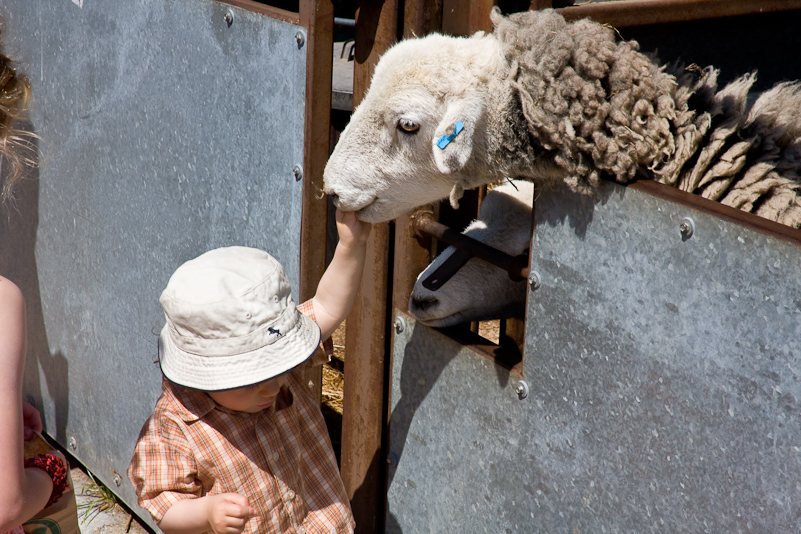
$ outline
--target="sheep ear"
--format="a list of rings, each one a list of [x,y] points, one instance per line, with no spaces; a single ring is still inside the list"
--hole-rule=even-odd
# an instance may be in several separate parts
[[[447,110],[436,130],[432,143],[432,147],[435,161],[440,171],[445,174],[456,172],[462,169],[470,158],[472,152],[473,138],[476,125],[480,118],[483,111],[483,104],[476,98],[464,98],[449,105]]]

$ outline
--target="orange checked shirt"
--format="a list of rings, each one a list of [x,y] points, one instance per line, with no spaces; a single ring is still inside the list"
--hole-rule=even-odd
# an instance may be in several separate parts
[[[248,497],[250,505],[258,513],[246,523],[244,533],[291,533],[295,534],[352,533],[355,523],[318,402],[313,398],[299,370],[291,372],[272,407],[255,414],[231,411],[217,404],[204,392],[181,387],[164,380],[162,393],[151,416],[141,430],[128,473],[137,493],[139,505],[150,512],[156,522],[160,522],[167,510],[179,500],[223,493],[237,493]],[[297,307],[300,311],[314,319],[310,301]],[[330,355],[330,341],[326,347]]]

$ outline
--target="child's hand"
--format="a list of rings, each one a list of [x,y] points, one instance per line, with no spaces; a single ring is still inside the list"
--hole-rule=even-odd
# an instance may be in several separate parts
[[[249,506],[249,502],[247,497],[234,493],[227,493],[209,496],[208,518],[210,526],[215,534],[240,534],[244,529],[246,524],[250,517],[256,514],[256,510]]]
[[[362,245],[367,242],[372,225],[366,222],[358,220],[354,212],[347,212],[337,209],[335,215],[340,244],[347,248]]]

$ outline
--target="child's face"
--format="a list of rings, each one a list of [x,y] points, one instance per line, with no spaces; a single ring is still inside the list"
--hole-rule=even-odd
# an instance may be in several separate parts
[[[249,413],[257,413],[270,407],[274,402],[278,394],[281,387],[286,383],[287,375],[283,375],[255,385],[231,390],[214,392],[206,392],[210,397],[220,405],[231,410]]]

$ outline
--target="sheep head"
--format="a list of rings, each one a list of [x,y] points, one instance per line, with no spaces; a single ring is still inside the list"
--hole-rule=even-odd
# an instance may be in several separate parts
[[[515,317],[524,318],[527,286],[525,281],[512,281],[506,272],[478,258],[471,258],[455,275],[436,291],[431,291],[423,287],[422,282],[453,254],[455,248],[449,247],[419,275],[410,297],[409,311],[421,322],[430,326],[441,327],[451,326],[465,322]],[[495,247],[513,256],[524,253],[529,247],[531,235],[531,215],[533,199],[533,184],[529,182],[515,181],[495,188],[486,197],[482,204],[480,216],[465,229],[464,234]]]
[[[353,114],[326,166],[324,174],[325,191],[340,209],[358,212],[360,218],[370,222],[379,222],[391,219],[416,207],[447,196],[481,184],[470,178],[503,172],[486,164],[487,130],[492,128],[491,115],[509,98],[502,98],[504,72],[507,67],[497,42],[493,36],[477,34],[469,38],[457,38],[434,34],[423,38],[400,42],[389,50],[378,63],[368,93]]]
[[[461,38],[433,35],[396,44],[379,61],[368,93],[354,113],[324,171],[325,190],[342,209],[358,211],[361,218],[373,222],[387,221],[413,208],[449,196],[455,205],[463,190],[509,176],[526,178],[539,182],[561,182],[575,192],[592,193],[602,175],[625,183],[639,176],[655,176],[670,184],[681,168],[675,156],[689,151],[686,141],[701,138],[709,117],[699,118],[686,106],[693,89],[689,80],[680,82],[652,58],[639,52],[637,42],[618,42],[612,29],[587,20],[568,22],[553,10],[533,11],[503,17],[497,9],[492,12],[493,34]],[[437,147],[438,140],[451,138],[445,147]],[[453,130],[456,124],[464,127],[458,134]]]

